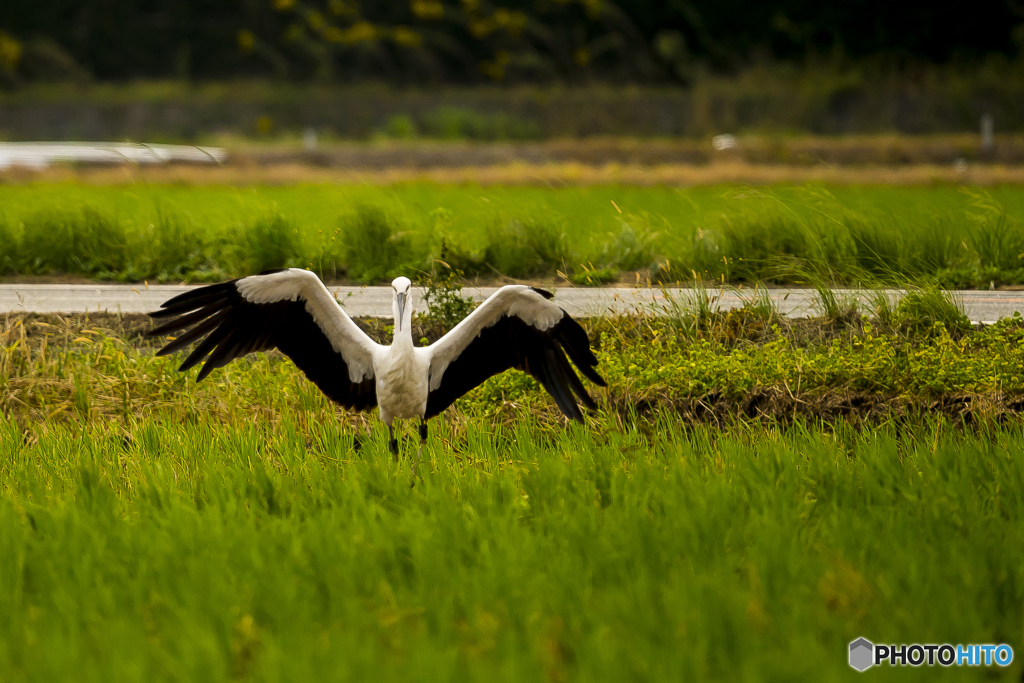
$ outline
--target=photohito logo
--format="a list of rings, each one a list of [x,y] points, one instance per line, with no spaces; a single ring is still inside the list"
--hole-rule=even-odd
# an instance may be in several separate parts
[[[1012,647],[1005,644],[988,644],[954,645],[946,644],[876,645],[862,637],[851,642],[849,646],[849,665],[859,671],[864,671],[872,666],[887,663],[892,666],[919,666],[923,664],[930,666],[937,664],[945,667],[952,666],[1008,666],[1012,663],[1014,655]]]

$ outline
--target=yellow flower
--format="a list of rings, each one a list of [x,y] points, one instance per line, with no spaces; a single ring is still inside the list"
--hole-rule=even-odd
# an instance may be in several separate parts
[[[255,42],[255,35],[250,31],[243,29],[238,31],[237,36],[237,41],[239,46],[243,51],[248,52],[253,49]],[[0,42],[0,55],[2,55],[2,42]],[[0,41],[2,41],[2,37],[0,37]]]
[[[504,76],[504,71],[503,67],[493,62],[485,60],[479,63],[479,69],[483,74],[496,81],[501,80]]]
[[[363,21],[354,25],[345,32],[342,41],[346,43],[350,43],[367,42],[375,40],[378,36],[376,28],[368,22]]]
[[[420,34],[404,26],[396,26],[393,32],[393,39],[396,44],[408,47],[419,47],[422,43],[422,38]]]
[[[473,36],[479,39],[484,38],[492,32],[493,28],[488,20],[471,20],[469,26],[470,31]]]
[[[442,19],[444,16],[444,6],[437,0],[411,0],[410,7],[413,12],[419,19],[430,20]]]
[[[342,0],[331,0],[328,5],[330,10],[334,15],[338,16],[346,14],[354,14],[358,12],[358,6],[354,2],[350,4]]]
[[[5,32],[0,31],[0,68],[12,72],[16,69],[22,54],[22,44]]]
[[[315,30],[320,30],[324,27],[326,23],[322,15],[316,11],[310,11],[306,18],[309,25]]]
[[[295,4],[295,0],[274,0],[274,8],[279,11],[286,10],[290,8]]]

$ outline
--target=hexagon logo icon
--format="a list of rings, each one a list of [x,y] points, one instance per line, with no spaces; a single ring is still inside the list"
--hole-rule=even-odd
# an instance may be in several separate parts
[[[853,668],[861,672],[867,669],[873,665],[873,644],[862,637],[861,637],[850,643],[849,648],[849,665]]]

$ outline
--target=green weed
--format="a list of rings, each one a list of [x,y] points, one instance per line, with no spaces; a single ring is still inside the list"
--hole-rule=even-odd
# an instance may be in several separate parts
[[[969,194],[950,188],[838,188],[686,189],[615,187],[569,188],[477,188],[412,184],[383,188],[367,186],[306,186],[259,189],[245,195],[226,188],[153,187],[145,191],[65,185],[0,188],[0,199],[10,228],[4,232],[6,269],[23,274],[59,272],[121,280],[202,280],[249,275],[257,268],[292,263],[309,266],[328,277],[348,276],[351,281],[381,282],[403,269],[425,269],[444,244],[444,262],[472,276],[500,274],[523,278],[587,269],[635,272],[656,282],[689,281],[692,277],[729,284],[822,282],[828,286],[864,283],[899,286],[909,281],[928,281],[943,287],[987,287],[1023,283],[1024,201],[1009,188]],[[445,207],[440,224],[436,207]]]
[[[53,270],[101,276],[124,269],[128,263],[129,245],[125,228],[118,220],[92,207],[86,206],[78,210],[42,211],[28,216],[22,223],[21,242],[17,251],[23,273],[45,273]]]
[[[342,225],[344,262],[350,277],[363,282],[377,282],[391,279],[399,275],[401,266],[411,261],[411,242],[408,237],[396,228],[392,220],[383,209],[375,206],[365,205],[356,208],[353,213],[342,218]]]
[[[426,310],[418,316],[429,324],[437,324],[444,333],[453,328],[475,309],[476,303],[472,298],[461,295],[462,286],[460,282],[463,273],[441,262],[430,272],[419,278],[418,284],[424,288],[423,304]],[[438,272],[437,266],[441,266],[442,273]]]
[[[277,211],[270,211],[247,225],[236,238],[234,246],[239,250],[240,270],[256,273],[271,269],[293,267],[302,265],[302,252],[299,242],[298,232],[291,221]],[[346,235],[351,238],[354,234],[350,232]],[[366,234],[359,237],[366,240]]]
[[[970,321],[964,312],[962,302],[957,299],[955,293],[934,288],[909,291],[901,298],[895,310],[895,317],[900,328],[911,333],[918,334],[929,332],[937,327],[952,334],[961,335],[971,329]]]
[[[534,139],[539,137],[539,129],[535,122],[515,118],[502,111],[491,114],[478,112],[470,109],[449,106],[436,108],[422,116],[422,128],[426,135],[446,140],[472,139],[477,140],[515,140]]]
[[[21,258],[19,252],[20,242],[13,226],[6,220],[0,219],[0,274],[15,273],[19,271],[21,264]]]
[[[1024,438],[1018,425],[972,436],[941,420],[915,430],[842,428],[828,433],[806,425],[782,433],[756,428],[723,434],[717,427],[682,429],[671,414],[617,426],[604,422],[555,428],[525,418],[505,427],[476,419],[460,426],[436,420],[413,488],[406,462],[393,463],[379,426],[355,453],[350,429],[332,421],[304,422],[296,415],[280,423],[227,426],[203,416],[191,424],[144,418],[122,426],[49,425],[28,442],[16,424],[0,419],[0,647],[0,662],[9,680],[357,680],[562,680],[566,681],[783,679],[803,682],[848,678],[847,643],[862,635],[879,642],[1019,642],[1024,560]],[[1021,671],[1017,662],[1008,670],[991,667],[899,671],[922,680],[1014,680]]]

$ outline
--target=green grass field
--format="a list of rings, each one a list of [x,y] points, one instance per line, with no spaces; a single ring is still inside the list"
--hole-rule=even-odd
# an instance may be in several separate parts
[[[636,271],[650,271],[661,282],[698,279],[735,282],[892,282],[922,279],[958,287],[1024,283],[1024,195],[1011,186],[983,192],[949,186],[915,187],[719,187],[686,189],[619,187],[543,189],[408,184],[387,187],[318,185],[252,188],[163,186],[99,187],[62,184],[0,187],[0,270],[9,274],[34,275],[65,272],[106,280],[212,281],[285,265],[309,266],[327,278],[369,283],[428,269],[437,257],[473,276],[552,276],[561,271],[580,284],[594,284]]]
[[[174,370],[180,358],[154,358],[139,318],[7,316],[0,339],[0,670],[9,681],[64,680],[844,680],[858,675],[845,664],[847,643],[860,635],[876,642],[1005,642],[1024,652],[1024,436],[1019,415],[1024,394],[1024,325],[1017,318],[980,330],[907,324],[911,310],[885,319],[791,322],[759,309],[710,316],[682,304],[676,317],[589,321],[609,390],[596,393],[602,408],[583,425],[567,424],[533,382],[513,374],[492,379],[434,422],[419,479],[410,476],[411,432],[398,463],[387,453],[385,429],[334,409],[288,361],[275,355],[233,363],[200,385]],[[1017,661],[1008,669],[878,669],[868,674],[883,679],[1016,680],[1022,669]],[[352,436],[368,423],[372,435],[355,451]],[[375,336],[387,335],[384,321],[368,321]]]
[[[526,417],[504,427],[474,419],[457,429],[437,420],[422,477],[411,488],[407,462],[393,463],[381,430],[356,454],[347,431],[336,423],[231,425],[143,418],[117,426],[68,424],[49,427],[29,444],[11,422],[0,423],[0,667],[9,681],[604,680],[855,680],[846,663],[847,643],[862,635],[876,642],[1007,642],[1021,653],[1024,592],[1024,436],[1019,425],[968,434],[943,420],[920,423],[915,430],[825,430],[800,424],[788,430],[687,428],[667,413],[650,422],[617,428],[602,418],[586,427],[556,426]],[[868,674],[881,680],[1017,680],[1020,662],[1007,669],[880,668]]]
[[[755,289],[741,311],[715,312],[706,293],[666,305],[666,315],[586,320],[607,383],[585,425],[569,424],[530,378],[513,372],[491,379],[434,421],[418,478],[409,473],[416,442],[410,426],[401,461],[392,460],[381,423],[334,408],[284,357],[260,354],[228,365],[200,384],[175,369],[182,358],[157,358],[143,316],[0,316],[0,678],[6,681],[610,680],[832,681],[859,677],[847,664],[847,645],[860,635],[876,643],[1008,643],[1019,658],[1005,668],[880,667],[863,675],[885,680],[1019,680],[1024,642],[1024,326],[1020,316],[975,329],[935,283],[1015,283],[1024,246],[1024,201],[1017,189],[891,188],[516,189],[442,186],[235,188],[30,186],[0,188],[0,264],[18,274],[70,273],[109,279],[215,280],[280,265],[310,266],[326,275],[367,281],[426,268],[439,256],[471,274],[592,274],[619,270],[722,281],[913,281],[927,285],[894,304],[881,293],[860,308],[820,288],[821,318],[799,321],[782,318]],[[445,325],[421,319],[413,339],[435,339]],[[359,321],[377,339],[389,338],[388,320]],[[353,436],[371,429],[358,450]]]

